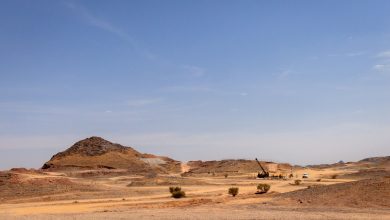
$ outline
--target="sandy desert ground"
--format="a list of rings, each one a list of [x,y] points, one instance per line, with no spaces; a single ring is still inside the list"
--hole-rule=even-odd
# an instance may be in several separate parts
[[[285,180],[273,179],[256,179],[252,173],[228,176],[207,174],[183,177],[177,174],[146,177],[122,173],[121,170],[106,170],[103,175],[101,170],[81,171],[53,172],[18,170],[3,172],[2,177],[7,176],[7,180],[18,184],[2,184],[0,198],[0,219],[40,219],[44,220],[49,219],[390,219],[390,203],[389,178],[386,173],[380,177],[375,177],[373,182],[353,185],[344,188],[358,190],[349,192],[343,191],[343,185],[365,179],[358,172],[362,167],[345,165],[341,167],[317,168],[304,168],[295,171],[295,177]],[[168,186],[181,186],[186,193],[186,198],[176,199],[172,198],[168,190]],[[267,183],[271,185],[271,190],[265,194],[255,194],[257,183]],[[228,187],[239,187],[239,194],[234,198],[227,193]],[[339,193],[334,193],[331,188],[320,188],[327,186],[341,186]],[[318,199],[315,194],[322,194],[317,188],[331,195]],[[363,190],[364,195],[369,195],[366,202],[358,193]],[[301,179],[302,173],[309,173],[311,178]],[[293,185],[295,179],[303,180],[301,185]],[[336,178],[332,178],[332,174],[339,174]],[[292,196],[288,192],[296,192]],[[189,169],[183,165],[183,169]]]

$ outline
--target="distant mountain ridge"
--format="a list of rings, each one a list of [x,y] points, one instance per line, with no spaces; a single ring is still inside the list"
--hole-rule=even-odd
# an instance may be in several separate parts
[[[379,162],[383,162],[390,161],[390,156],[385,156],[381,157],[372,157],[363,159],[358,162],[374,162],[378,163]]]

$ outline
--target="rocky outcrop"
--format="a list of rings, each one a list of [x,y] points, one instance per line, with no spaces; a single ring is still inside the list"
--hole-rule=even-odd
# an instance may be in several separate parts
[[[176,173],[180,172],[181,166],[180,162],[167,157],[156,156],[151,154],[143,154],[130,147],[123,146],[119,144],[113,143],[99,137],[90,137],[76,143],[65,151],[56,154],[47,162],[41,168],[45,170],[84,169],[127,169],[130,173],[139,174],[150,172],[161,173]]]

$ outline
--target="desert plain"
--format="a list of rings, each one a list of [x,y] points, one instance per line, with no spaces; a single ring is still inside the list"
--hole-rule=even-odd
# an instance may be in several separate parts
[[[47,220],[52,219],[92,219],[96,220],[105,219],[390,219],[390,156],[367,158],[359,161],[307,166],[301,166],[265,161],[261,161],[262,166],[271,173],[269,178],[256,178],[261,169],[255,160],[247,160],[233,159],[217,161],[198,161],[180,162],[170,158],[140,153],[132,148],[114,144],[99,137],[91,137],[77,143],[65,151],[55,155],[39,169],[16,168],[0,172],[0,219],[14,220],[25,219]],[[172,198],[168,188],[172,186],[179,186],[186,193],[184,198]],[[257,193],[257,185],[261,183],[269,184],[272,188],[266,193]],[[230,187],[239,187],[238,195],[234,196],[227,193]],[[302,178],[306,173],[309,178]]]

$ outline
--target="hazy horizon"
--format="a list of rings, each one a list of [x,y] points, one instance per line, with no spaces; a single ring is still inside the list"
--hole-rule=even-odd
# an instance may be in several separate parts
[[[390,155],[390,1],[384,1],[226,1],[97,1],[2,0],[0,4],[0,170],[15,167],[39,167],[54,154],[67,148],[77,141],[92,136],[99,136],[113,142],[132,147],[141,152],[168,156],[177,160],[214,160],[232,158],[261,159],[302,165],[354,161],[369,157]]]

